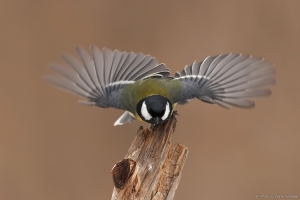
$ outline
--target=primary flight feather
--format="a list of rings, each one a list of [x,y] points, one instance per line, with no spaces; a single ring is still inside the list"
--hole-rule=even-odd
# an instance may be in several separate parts
[[[46,80],[65,90],[73,93],[85,98],[87,100],[80,102],[90,105],[95,105],[104,108],[110,107],[125,110],[125,113],[116,121],[114,125],[119,125],[136,120],[140,120],[153,124],[158,124],[168,120],[174,110],[176,104],[185,104],[190,99],[197,98],[207,103],[216,104],[226,108],[233,106],[243,108],[252,108],[255,104],[253,99],[258,98],[265,97],[271,94],[271,90],[267,87],[275,83],[273,76],[275,72],[271,62],[267,62],[262,58],[255,58],[240,54],[230,54],[207,57],[200,63],[195,62],[190,66],[183,69],[181,73],[177,72],[174,77],[170,77],[170,70],[163,64],[159,64],[154,57],[140,53],[113,51],[105,48],[101,51],[95,46],[91,46],[91,55],[83,49],[78,46],[76,49],[79,59],[68,54],[61,55],[69,67],[59,64],[53,64],[49,66],[61,76],[45,76]]]

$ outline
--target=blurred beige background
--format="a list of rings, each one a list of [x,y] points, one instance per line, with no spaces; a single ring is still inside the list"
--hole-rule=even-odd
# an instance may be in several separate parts
[[[199,61],[210,55],[233,52],[263,56],[267,59],[275,62],[278,83],[273,88],[273,95],[269,98],[257,101],[256,109],[246,110],[234,109],[228,110],[194,100],[186,106],[178,108],[179,114],[177,128],[173,141],[187,145],[190,151],[180,184],[176,194],[176,199],[204,199],[217,200],[222,199],[241,200],[255,199],[255,194],[272,195],[300,195],[300,84],[299,80],[300,66],[299,62],[300,44],[300,1],[294,0],[264,0],[242,1],[237,0],[165,1],[150,0],[146,1],[104,1],[96,0],[77,1],[0,0],[0,87],[1,93],[0,116],[0,200],[95,200],[110,199],[113,186],[110,171],[114,164],[123,158],[139,126],[149,126],[140,122],[113,128],[113,124],[123,111],[84,106],[77,104],[78,97],[60,91],[43,81],[43,75],[52,73],[46,66],[52,62],[61,62],[60,56],[62,52],[74,53],[74,46],[79,45],[87,48],[92,44],[113,49],[140,52],[152,55],[172,69],[173,73],[196,59]]]

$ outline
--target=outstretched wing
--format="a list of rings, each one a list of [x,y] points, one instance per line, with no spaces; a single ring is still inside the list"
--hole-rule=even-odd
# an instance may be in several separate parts
[[[84,49],[77,47],[76,51],[80,59],[68,54],[61,55],[63,58],[71,68],[58,64],[53,64],[49,67],[63,76],[46,76],[45,78],[52,83],[70,92],[86,98],[88,100],[81,103],[103,107],[112,107],[125,110],[127,109],[120,103],[120,96],[123,88],[133,83],[137,80],[149,77],[156,77],[160,78],[169,76],[170,71],[166,67],[164,64],[158,64],[156,59],[148,55],[123,52],[117,50],[113,51],[104,48],[101,52],[96,46],[91,46],[92,58]]]
[[[182,96],[175,98],[177,102],[186,102],[186,100],[193,98],[197,98],[205,102],[211,103],[215,103],[226,108],[230,108],[232,106],[247,108],[254,107],[255,103],[252,99],[267,96],[271,94],[271,90],[266,87],[273,84],[275,84],[275,79],[271,77],[276,72],[272,67],[271,69],[272,63],[264,61],[264,58],[253,58],[249,56],[239,54],[230,54],[226,55],[220,55],[213,57],[208,57],[203,61],[199,63],[194,62],[191,66],[187,67],[180,73],[176,72],[174,81],[181,81],[182,85]]]

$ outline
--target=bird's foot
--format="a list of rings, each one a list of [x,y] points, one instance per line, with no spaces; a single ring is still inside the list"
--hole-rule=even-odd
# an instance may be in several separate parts
[[[177,123],[177,119],[176,116],[179,116],[178,112],[176,111],[178,110],[174,110],[172,114],[172,116],[176,121]]]
[[[151,124],[150,129],[153,130],[155,129],[155,124]]]

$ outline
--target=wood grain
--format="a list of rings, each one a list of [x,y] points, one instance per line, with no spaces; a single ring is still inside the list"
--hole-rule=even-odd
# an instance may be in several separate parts
[[[113,180],[115,185],[112,196],[112,200],[136,200],[140,199],[147,200],[170,200],[174,198],[175,192],[179,184],[184,164],[188,154],[188,150],[185,146],[178,144],[172,146],[171,139],[176,127],[176,119],[174,116],[169,120],[163,124],[157,125],[150,129],[144,129],[140,127],[124,159],[117,163],[112,170]]]

